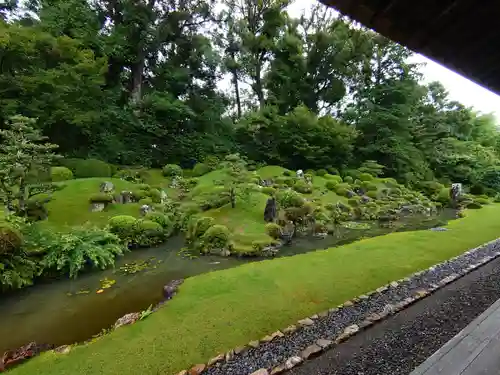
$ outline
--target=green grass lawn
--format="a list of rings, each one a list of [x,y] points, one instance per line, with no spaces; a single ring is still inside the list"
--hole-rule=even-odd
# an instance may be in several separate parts
[[[49,219],[41,224],[48,226],[61,229],[67,227],[84,224],[89,222],[97,226],[105,225],[110,217],[117,215],[126,215],[139,216],[139,204],[115,205],[110,205],[105,211],[99,212],[90,212],[89,198],[94,194],[99,193],[99,186],[104,181],[111,181],[115,186],[115,191],[135,189],[135,184],[120,179],[112,178],[85,178],[65,181],[66,187],[60,191],[54,192],[53,198],[47,205],[49,212]]]
[[[189,278],[182,286],[179,294],[163,308],[146,319],[132,326],[119,329],[91,344],[77,347],[69,355],[44,354],[11,371],[15,375],[132,374],[172,374],[194,363],[205,362],[214,355],[257,338],[295,322],[299,319],[337,305],[348,299],[374,289],[386,283],[459,254],[469,249],[500,236],[500,205],[492,205],[476,211],[468,211],[466,218],[451,222],[447,232],[422,231],[398,233],[364,240],[336,248],[290,257],[248,264],[235,268]]]

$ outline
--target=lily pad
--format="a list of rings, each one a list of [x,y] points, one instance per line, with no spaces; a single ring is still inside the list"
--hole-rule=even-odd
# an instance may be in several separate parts
[[[107,289],[112,287],[116,282],[116,280],[106,278],[100,280],[101,284],[101,288],[103,289]]]
[[[371,227],[372,226],[368,223],[360,222],[351,221],[343,223],[341,225],[346,228],[351,229],[359,230],[364,229],[370,229]]]

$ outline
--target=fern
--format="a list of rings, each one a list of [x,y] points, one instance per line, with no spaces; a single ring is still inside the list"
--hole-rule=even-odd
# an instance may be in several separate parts
[[[76,277],[80,271],[87,267],[103,269],[114,266],[116,256],[123,255],[128,250],[125,246],[121,244],[119,238],[115,235],[105,230],[97,228],[83,228],[74,228],[70,233],[57,233],[46,231],[38,234],[37,240],[44,242],[39,245],[45,248],[45,255],[41,262],[42,269],[54,269],[67,274],[72,278]],[[33,241],[30,246],[36,245]]]
[[[33,284],[33,280],[37,273],[38,268],[36,263],[28,258],[25,253],[19,253],[21,254],[7,256],[0,258],[0,289],[18,289]]]

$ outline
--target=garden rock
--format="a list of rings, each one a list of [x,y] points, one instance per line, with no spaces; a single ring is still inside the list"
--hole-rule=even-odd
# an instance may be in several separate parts
[[[114,186],[112,182],[107,181],[100,183],[100,192],[103,193],[112,193],[114,190]]]
[[[91,203],[91,211],[94,212],[102,212],[105,208],[105,203]]]
[[[122,202],[124,204],[131,203],[133,201],[133,197],[132,192],[128,191],[123,191],[121,192]]]
[[[273,184],[273,180],[267,179],[263,180],[261,180],[259,181],[259,185],[263,187],[271,187]]]
[[[0,373],[15,366],[20,364],[29,359],[36,356],[45,351],[51,350],[53,347],[52,345],[42,344],[38,344],[35,342],[31,342],[26,345],[22,346],[16,350],[12,350],[6,351],[0,359]]]
[[[140,207],[140,214],[141,216],[145,216],[149,213],[153,211],[152,207],[148,205],[145,204]]]
[[[173,280],[171,281],[163,287],[163,296],[165,300],[169,300],[173,298],[177,292],[179,287],[184,281],[183,279],[179,279],[177,280]]]
[[[439,232],[449,231],[448,230],[447,228],[440,227],[436,227],[434,228],[429,229],[432,231]]]
[[[206,366],[205,364],[198,364],[194,366],[189,370],[189,375],[199,375],[205,370]]]
[[[349,189],[346,193],[347,198],[351,198],[357,195],[356,194],[356,193],[350,190]]]
[[[120,318],[115,322],[114,327],[116,329],[125,325],[128,325],[133,324],[140,319],[141,314],[137,312],[133,313],[131,313],[127,314]]]
[[[120,194],[116,194],[118,195],[115,195],[113,199],[114,199],[114,203],[121,204],[123,204],[123,196]]]
[[[364,204],[369,203],[371,200],[372,199],[367,196],[363,195],[361,198],[361,203]]]
[[[264,220],[267,222],[272,222],[276,219],[277,211],[277,205],[276,200],[273,196],[267,200],[264,212]]]

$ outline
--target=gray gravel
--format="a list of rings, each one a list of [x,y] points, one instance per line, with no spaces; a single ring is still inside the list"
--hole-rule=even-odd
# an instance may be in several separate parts
[[[437,283],[445,277],[459,273],[468,265],[476,263],[487,256],[493,256],[500,248],[500,242],[497,241],[469,254],[465,254],[457,258],[439,265],[380,293],[373,294],[368,299],[362,300],[351,307],[341,309],[325,317],[316,320],[314,325],[304,328],[284,337],[277,338],[270,342],[236,356],[232,360],[212,366],[203,374],[214,375],[236,375],[249,374],[261,368],[271,368],[282,364],[290,357],[297,354],[320,338],[336,338],[348,325],[360,323],[369,315],[381,311],[386,305],[400,301],[407,297],[413,296],[417,291]],[[360,355],[358,368],[355,363],[349,365],[352,370],[343,370],[339,372],[328,372],[338,370],[325,370],[326,372],[315,372],[319,374],[353,374],[357,375],[376,374],[384,374],[390,372],[382,367],[378,368],[374,363],[381,363],[381,367],[387,360],[387,356],[392,357],[392,351],[405,341],[401,338],[393,340],[389,337],[373,347],[387,348],[384,356],[369,357],[369,361],[376,361],[368,366],[364,356]],[[417,324],[424,324],[425,317],[414,322],[418,326],[412,327],[401,326],[400,330],[406,332],[409,341],[413,336],[420,337],[419,331],[424,329]],[[447,313],[442,316],[456,318],[463,315],[461,309],[467,310],[467,306],[461,306],[461,301],[459,297],[455,303],[455,307],[451,306],[454,314]],[[440,320],[435,326],[435,330],[430,332],[431,339],[441,343],[439,339],[441,326],[447,326]],[[479,313],[478,305],[474,304],[470,309],[475,311],[474,316]],[[424,352],[428,355],[427,351],[418,349],[414,344],[410,344],[418,352]],[[487,300],[491,304],[497,298],[497,294]],[[393,373],[401,374],[401,370],[392,369]],[[310,370],[299,374],[314,374]],[[473,271],[472,275],[484,272],[482,271]],[[405,310],[396,316],[407,314]],[[424,300],[435,299],[432,295]],[[366,370],[367,366],[373,370]],[[303,368],[310,365],[306,363]],[[463,279],[458,282],[463,283]]]
[[[302,366],[292,369],[287,375],[378,375],[384,374],[407,375],[443,345],[457,334],[498,299],[500,298],[500,258],[446,286],[435,293],[395,315],[357,335],[320,356],[306,362]]]

